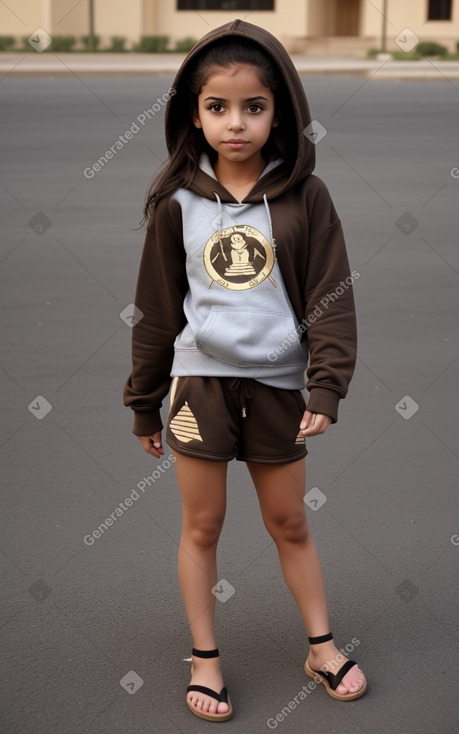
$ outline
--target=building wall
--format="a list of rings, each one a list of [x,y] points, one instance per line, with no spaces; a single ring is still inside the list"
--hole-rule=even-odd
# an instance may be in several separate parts
[[[33,0],[12,0],[6,5],[0,2],[0,35],[10,35],[19,37],[30,36],[33,31],[40,27],[44,27],[45,21],[50,28],[52,21],[51,4],[51,0],[38,0],[34,3]]]
[[[316,2],[313,0],[308,0],[307,7],[307,14],[308,12],[306,34],[310,37],[332,36],[335,25],[335,0],[322,0],[322,2]]]
[[[103,44],[108,45],[111,36],[123,36],[130,40],[127,44],[129,48],[131,43],[137,43],[141,35],[149,35],[144,26],[144,19],[143,4],[151,4],[151,0],[146,3],[141,0],[94,0],[95,16],[94,22],[95,28],[95,33],[101,36]]]
[[[199,38],[212,28],[239,17],[264,27],[278,37],[292,53],[308,47],[301,44],[306,38],[355,35],[368,40],[370,45],[378,45],[381,35],[383,0],[306,0],[275,0],[275,12],[219,11],[176,11],[176,0],[94,0],[96,33],[102,36],[103,44],[108,43],[110,36],[116,35],[128,38],[128,46],[138,41],[141,35],[169,35],[173,43],[188,36]],[[85,35],[88,31],[88,0],[77,3],[73,0],[9,0],[7,4],[0,3],[0,35],[28,36],[40,26],[52,35]],[[452,51],[459,37],[459,0],[453,0],[453,21],[427,21],[428,0],[387,0],[387,45],[389,49],[397,49],[394,39],[401,30],[408,27],[423,40],[437,40],[449,46]]]
[[[176,0],[154,0],[156,15],[156,28],[161,30],[154,30],[154,26],[150,26],[146,29],[145,34],[161,33],[170,36],[173,41],[189,36],[198,39],[210,30],[239,17],[249,22],[263,27],[275,35],[288,46],[289,39],[293,36],[305,36],[307,31],[307,2],[300,2],[293,0],[276,0],[274,12],[220,11],[176,11]],[[147,4],[152,0],[144,0]]]
[[[428,13],[428,0],[413,0],[402,2],[398,0],[387,0],[387,18],[386,29],[388,50],[397,49],[394,39],[403,29],[408,28],[415,32],[421,41],[426,40],[432,40],[444,43],[454,50],[456,41],[459,40],[459,0],[453,0],[452,21],[427,21]],[[372,0],[372,3],[363,2],[362,15],[361,36],[381,38],[383,0]]]

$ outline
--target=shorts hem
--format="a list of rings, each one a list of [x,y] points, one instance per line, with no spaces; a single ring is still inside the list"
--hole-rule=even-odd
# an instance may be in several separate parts
[[[167,441],[168,444],[174,452],[187,456],[204,460],[218,462],[228,462],[237,457],[235,451],[232,455],[226,456],[215,455],[208,452],[198,450],[190,448],[178,447],[169,441]]]
[[[260,464],[283,464],[292,463],[298,460],[302,459],[306,457],[308,453],[307,449],[306,449],[300,453],[286,457],[250,457],[245,455],[243,456],[235,456],[236,460],[246,462]]]

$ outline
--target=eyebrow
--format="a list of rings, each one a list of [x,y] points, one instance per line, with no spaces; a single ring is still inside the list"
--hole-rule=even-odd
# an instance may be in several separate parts
[[[247,102],[252,102],[258,100],[263,100],[268,102],[269,100],[263,96],[261,95],[260,95],[248,98],[242,101]],[[225,102],[229,101],[227,99],[214,96],[210,96],[206,98],[205,97],[204,101],[214,100],[215,101],[221,102]]]

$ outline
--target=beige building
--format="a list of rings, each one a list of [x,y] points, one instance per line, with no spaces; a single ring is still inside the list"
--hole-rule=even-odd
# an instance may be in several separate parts
[[[454,52],[459,36],[459,0],[333,0],[91,0],[9,0],[8,4],[0,3],[0,35],[21,38],[29,36],[38,28],[43,28],[51,37],[69,35],[80,37],[88,33],[90,8],[93,7],[94,32],[102,37],[101,47],[108,45],[112,36],[121,36],[127,39],[126,47],[131,48],[142,36],[165,35],[170,37],[170,49],[174,48],[175,42],[186,37],[199,38],[212,28],[236,18],[241,18],[262,26],[277,36],[291,53],[364,53],[367,48],[381,48],[384,14],[388,50],[398,48],[394,39],[407,28],[421,40],[439,41]]]

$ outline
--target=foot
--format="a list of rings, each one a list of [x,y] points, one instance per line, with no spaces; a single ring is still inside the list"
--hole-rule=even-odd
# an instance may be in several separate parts
[[[309,664],[313,670],[319,671],[324,666],[328,666],[323,669],[336,675],[348,659],[337,649],[332,640],[329,641],[319,644],[311,645],[308,657]],[[366,680],[364,674],[356,663],[345,675],[336,689],[336,693],[340,695],[353,694],[357,693],[365,688],[366,684]]]
[[[223,680],[220,668],[219,658],[202,658],[192,655],[192,677],[189,685],[198,685],[205,686],[219,693],[224,686]],[[223,714],[229,712],[229,707],[227,703],[219,702],[215,699],[200,692],[190,691],[187,695],[187,700],[190,706],[205,713],[216,714]]]

